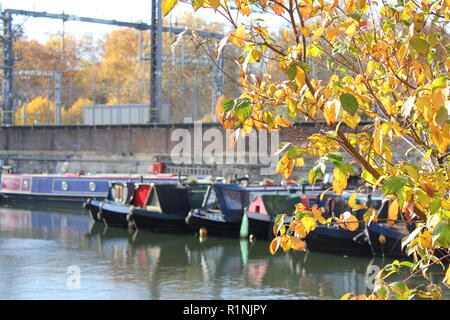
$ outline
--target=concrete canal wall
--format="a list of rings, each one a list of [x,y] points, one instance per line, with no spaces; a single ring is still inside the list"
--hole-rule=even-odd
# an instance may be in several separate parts
[[[58,173],[65,169],[71,172],[108,173],[148,173],[153,162],[165,162],[166,168],[174,172],[183,168],[197,168],[192,173],[204,174],[208,173],[226,175],[239,174],[259,175],[262,167],[266,167],[271,164],[269,160],[261,161],[257,154],[269,154],[269,148],[278,146],[278,140],[270,136],[266,137],[259,135],[256,140],[245,139],[237,150],[230,149],[225,131],[217,124],[164,124],[150,125],[45,126],[18,126],[0,127],[0,159],[3,164],[12,165],[17,173]],[[180,149],[181,141],[190,141],[183,150],[192,159],[190,164],[173,163],[172,151]],[[216,143],[215,159],[198,157],[205,151],[211,151],[211,143]],[[300,127],[304,134],[310,134],[317,132],[317,128],[309,124],[301,124]],[[401,144],[394,147],[394,157],[403,157],[407,147]],[[296,175],[305,177],[313,162],[307,161],[305,167],[297,171]],[[291,137],[280,135],[279,141],[292,141]],[[235,154],[236,159],[229,158],[230,152]]]

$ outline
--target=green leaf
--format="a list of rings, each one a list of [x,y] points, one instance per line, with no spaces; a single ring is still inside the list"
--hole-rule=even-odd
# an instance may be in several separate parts
[[[248,99],[243,99],[236,104],[235,108],[236,116],[237,114],[239,120],[243,122],[250,116],[252,109],[252,105],[250,100]]]
[[[350,113],[352,115],[354,115],[358,107],[358,103],[357,99],[351,94],[349,93],[345,93],[340,96],[341,107],[342,105],[343,109]]]
[[[429,206],[429,209],[432,214],[436,213],[440,208],[441,206],[441,199],[436,199],[432,201]]]
[[[369,171],[365,170],[364,169],[361,175],[361,176],[364,180],[373,185],[375,185],[377,181]]]
[[[446,107],[441,107],[436,114],[435,119],[436,122],[439,126],[444,127],[448,119],[448,112]]]
[[[228,98],[229,99],[224,99],[222,103],[222,107],[224,111],[224,112],[228,112],[232,110],[234,108],[235,104],[235,103],[234,99]]]
[[[388,292],[389,291],[385,288],[387,287],[381,287],[377,292],[377,294],[380,299],[384,299],[386,296]]]
[[[302,149],[298,147],[294,146],[290,148],[288,152],[288,157],[292,159],[302,158],[300,157],[302,157],[304,153],[303,149]]]
[[[447,77],[440,75],[432,82],[432,89],[443,87],[445,87],[447,82]]]
[[[395,177],[390,177],[384,181],[382,188],[383,193],[386,195],[394,194],[398,192],[407,182],[408,178],[404,176],[393,176]]]
[[[309,172],[308,176],[308,180],[311,185],[314,185],[315,182],[317,177],[317,174],[312,168]]]
[[[309,72],[311,71],[311,67],[310,65],[306,63],[301,61],[297,61],[296,63],[301,67],[302,67],[305,72]]]
[[[288,66],[285,71],[286,71],[287,74],[290,80],[294,80],[296,75],[297,69],[296,65],[294,64],[292,64]]]
[[[335,153],[330,153],[326,156],[329,161],[336,165],[340,165],[342,162],[343,157],[341,153],[339,152],[333,152]]]
[[[416,35],[417,36],[412,37],[410,41],[410,45],[417,53],[426,55],[427,54],[428,54],[430,48],[430,44],[425,40]]]

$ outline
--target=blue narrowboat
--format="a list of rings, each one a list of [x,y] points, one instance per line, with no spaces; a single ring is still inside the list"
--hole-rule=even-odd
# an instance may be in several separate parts
[[[193,231],[197,233],[202,229],[206,229],[209,235],[233,237],[239,237],[241,224],[245,206],[248,205],[248,191],[236,184],[211,184],[206,192],[204,200],[201,208],[191,210],[186,218],[186,223]]]
[[[81,204],[89,198],[94,199],[103,199],[107,198],[109,191],[109,183],[114,181],[125,182],[129,181],[136,182],[176,182],[179,178],[175,175],[165,174],[150,176],[128,175],[88,175],[70,174],[56,175],[34,174],[12,174],[5,173],[1,174],[0,193],[3,201],[21,202],[26,201],[40,201],[51,202],[57,204]]]

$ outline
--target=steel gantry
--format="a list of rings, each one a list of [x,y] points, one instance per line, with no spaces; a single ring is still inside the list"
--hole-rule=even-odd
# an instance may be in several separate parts
[[[14,67],[13,44],[16,35],[12,28],[12,16],[15,15],[38,18],[42,18],[59,19],[63,21],[74,21],[126,27],[141,30],[150,30],[151,34],[150,73],[150,105],[151,115],[150,122],[158,122],[159,110],[162,104],[162,63],[163,59],[162,48],[162,32],[170,32],[174,34],[178,34],[186,30],[182,28],[167,27],[162,25],[162,14],[160,4],[161,0],[152,0],[151,24],[120,21],[76,16],[63,13],[61,14],[12,9],[6,9],[1,12],[0,17],[3,23],[3,33],[1,37],[3,44],[3,123],[7,125],[12,124],[12,115],[14,111],[14,92],[13,75],[15,74]],[[220,39],[224,35],[216,33],[201,31],[196,31],[200,36],[210,38]],[[220,76],[215,76],[218,80],[220,83]],[[223,89],[223,80],[221,87],[216,90]],[[56,120],[61,118],[57,115]]]

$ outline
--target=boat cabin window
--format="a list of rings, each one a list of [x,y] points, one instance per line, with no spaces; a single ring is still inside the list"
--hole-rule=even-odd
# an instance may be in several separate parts
[[[238,210],[242,209],[242,203],[241,192],[237,191],[225,190],[223,190],[224,200],[225,204],[228,209],[234,210]]]
[[[366,206],[370,207],[368,208],[372,208],[379,209],[380,208],[382,204],[382,200],[369,200],[366,202]]]
[[[216,210],[214,209],[219,209],[218,200],[214,188],[210,188],[207,198],[205,206],[205,209]]]
[[[339,215],[345,212],[345,211],[349,211],[348,205],[347,207],[348,199],[346,198],[335,198],[334,201],[334,211],[335,215]]]
[[[157,191],[153,188],[150,192],[149,199],[147,205],[150,206],[160,207],[160,205],[156,192]]]

